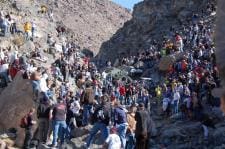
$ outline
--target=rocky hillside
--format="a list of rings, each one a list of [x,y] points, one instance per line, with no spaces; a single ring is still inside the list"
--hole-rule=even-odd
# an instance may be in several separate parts
[[[117,5],[110,1],[106,0],[61,0],[51,1],[41,0],[37,1],[29,0],[17,0],[16,2],[12,0],[7,1],[5,0],[0,0],[0,7],[3,11],[10,12],[15,15],[16,20],[21,24],[25,23],[25,21],[32,21],[36,23],[40,37],[45,36],[46,33],[50,33],[55,34],[57,25],[59,24],[65,27],[70,34],[69,35],[68,39],[70,39],[76,43],[80,49],[88,49],[97,53],[102,43],[103,42],[108,40],[117,30],[123,26],[124,22],[128,21],[132,17],[129,11]],[[54,18],[54,22],[50,22],[47,14],[39,14],[38,12],[44,4],[49,10],[53,10]]]
[[[123,28],[119,29],[115,35],[108,41],[103,44],[99,53],[98,58],[107,60],[106,59],[110,58],[111,60],[115,60],[117,56],[121,53],[131,54],[136,53],[139,51],[147,49],[150,45],[154,39],[162,39],[164,35],[169,35],[171,27],[177,30],[189,22],[185,18],[191,17],[193,13],[198,13],[206,9],[207,2],[211,2],[216,0],[200,0],[202,1],[196,0],[165,0],[161,1],[157,0],[145,0],[135,5],[133,13],[133,18],[125,24]]]

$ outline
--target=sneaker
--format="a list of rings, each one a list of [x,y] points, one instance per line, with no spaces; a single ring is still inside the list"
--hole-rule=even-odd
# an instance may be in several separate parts
[[[56,148],[58,146],[56,144],[53,144],[49,145],[49,147]]]

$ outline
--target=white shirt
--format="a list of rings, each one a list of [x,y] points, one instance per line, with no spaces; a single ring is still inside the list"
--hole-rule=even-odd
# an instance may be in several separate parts
[[[106,140],[106,142],[108,145],[108,149],[121,149],[121,144],[120,137],[116,134],[110,134]]]
[[[40,80],[40,89],[42,92],[46,92],[50,89],[47,87],[46,77],[42,77]]]
[[[7,64],[0,65],[0,72],[2,73],[3,72],[7,72],[7,71],[9,68],[9,64],[5,63]]]
[[[180,94],[183,93],[183,85],[181,83],[178,87],[178,90]]]
[[[0,57],[3,61],[5,57],[5,55],[3,51],[2,50],[0,53]]]
[[[37,69],[37,67],[33,67],[33,65],[28,65],[27,70],[27,71],[32,73],[36,71]]]
[[[176,99],[179,103],[180,97],[180,96],[179,92],[175,92],[174,95],[173,100],[176,101]]]
[[[102,74],[103,79],[106,79],[107,75],[106,71],[105,73],[104,71]]]
[[[74,101],[73,104],[74,108],[73,106],[74,113],[79,114],[80,109],[80,105],[79,101]]]

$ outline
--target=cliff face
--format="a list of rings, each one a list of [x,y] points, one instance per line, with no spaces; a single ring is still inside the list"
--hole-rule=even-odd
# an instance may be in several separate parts
[[[202,1],[196,0],[143,0],[145,1],[138,3],[140,4],[135,5],[133,13],[133,18],[125,24],[123,28],[117,31],[117,33],[108,41],[103,44],[99,53],[98,58],[102,59],[106,59],[110,58],[113,62],[120,53],[132,54],[145,49],[148,48],[153,39],[162,39],[163,36],[168,35],[171,27],[173,27],[175,30],[182,27],[182,25],[188,23],[186,19],[187,17],[192,16],[193,13],[201,12],[202,9],[206,9],[206,5],[209,0],[200,0]]]
[[[109,40],[112,35],[120,28],[122,27],[125,22],[131,19],[131,13],[126,9],[110,1],[106,0],[48,0],[41,0],[37,1],[27,0],[19,0],[15,1],[11,0],[0,0],[0,7],[3,11],[8,12],[12,12],[13,16],[14,14],[19,26],[27,21],[33,21],[37,26],[38,31],[42,36],[46,36],[48,33],[55,34],[57,25],[59,24],[65,26],[69,33],[67,37],[68,39],[73,41],[82,49],[88,49],[97,54],[102,42]],[[50,22],[48,15],[38,13],[43,5],[47,7],[48,10],[53,10],[54,18],[54,22]]]
[[[217,63],[219,68],[220,74],[220,78],[221,76],[223,87],[225,84],[225,58],[224,60],[225,55],[224,48],[225,42],[224,38],[225,28],[224,29],[225,20],[223,19],[225,15],[225,1],[221,0],[218,0],[218,6],[217,13],[217,17],[221,19],[217,19],[216,25],[216,51]]]
[[[97,53],[102,43],[110,39],[110,38],[117,30],[123,26],[124,22],[128,21],[131,17],[131,14],[126,9],[119,6],[107,0],[62,0],[58,3],[59,7],[54,9],[54,10],[57,15],[58,20],[62,19],[64,25],[73,31],[74,35],[73,39],[83,48],[86,48],[93,51]]]

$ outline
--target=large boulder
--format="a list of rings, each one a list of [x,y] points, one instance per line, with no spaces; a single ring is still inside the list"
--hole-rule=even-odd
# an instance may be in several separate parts
[[[224,29],[225,20],[223,19],[217,19],[216,26],[216,34],[215,38],[216,44],[216,55],[217,63],[219,68],[220,74],[222,81],[223,86],[225,83],[225,58],[224,60],[225,55],[224,48],[225,42],[224,38],[225,28]],[[220,18],[224,18],[225,16],[225,1],[223,0],[218,0],[217,17]]]
[[[32,41],[28,41],[26,42],[20,47],[20,51],[34,51],[35,50],[35,46],[33,42]]]
[[[30,108],[35,106],[35,104],[32,99],[33,94],[32,93],[32,86],[29,80],[24,80],[22,77],[22,72],[18,72],[18,73],[11,84],[6,88],[4,90],[1,94],[0,97],[0,130],[4,132],[5,131],[11,128],[16,128],[17,132],[17,138],[16,143],[19,147],[23,144],[24,134],[24,130],[19,127],[21,119],[24,115],[28,113]]]
[[[159,65],[159,70],[162,71],[167,71],[168,70],[170,66],[174,64],[176,60],[174,56],[167,56],[162,58],[161,59]]]
[[[181,60],[181,59],[185,58],[185,52],[176,52],[178,53],[174,53],[174,54],[163,57],[161,59],[159,63],[159,70],[162,71],[167,71],[171,65],[172,65],[177,61]]]
[[[17,36],[13,39],[13,43],[18,46],[22,46],[23,45],[25,41],[23,36]]]
[[[0,48],[6,49],[10,47],[11,43],[7,40],[0,40]]]

